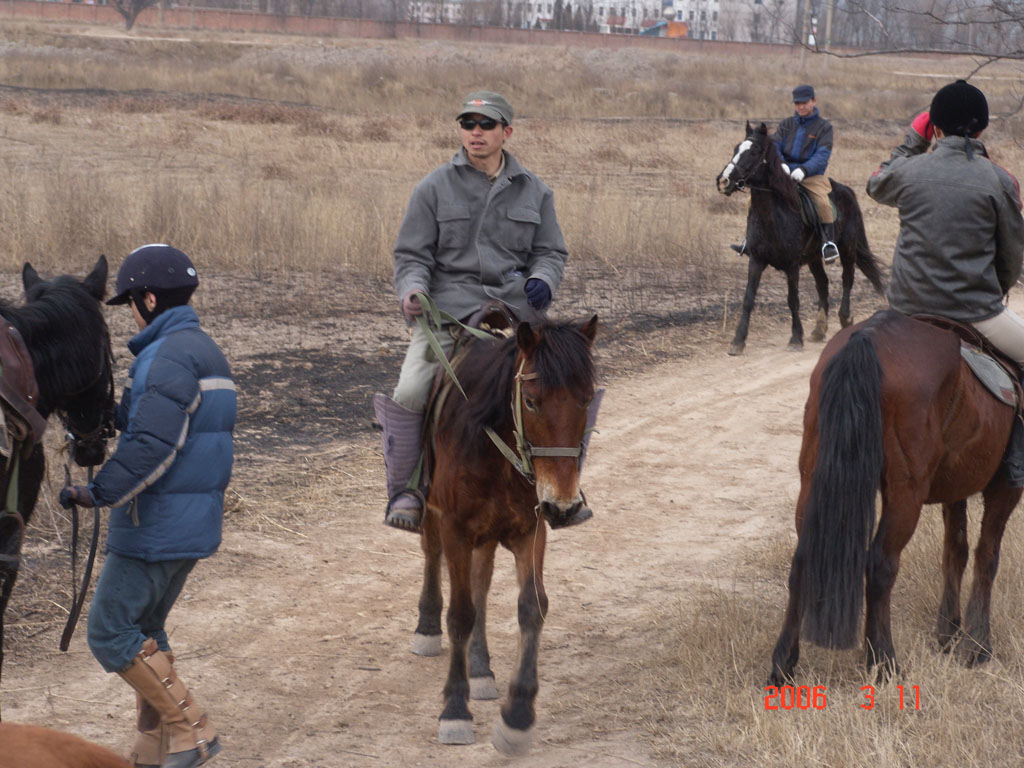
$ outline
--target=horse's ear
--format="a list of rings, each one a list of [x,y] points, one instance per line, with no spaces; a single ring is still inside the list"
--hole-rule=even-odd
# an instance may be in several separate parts
[[[581,332],[588,340],[592,344],[596,336],[598,321],[598,317],[595,313],[580,329]]]
[[[748,119],[746,122],[745,132],[745,136],[748,137],[753,133],[753,129]]]
[[[82,282],[82,286],[98,301],[102,300],[105,294],[108,271],[108,265],[105,255],[101,254],[92,270]]]
[[[539,341],[539,334],[533,330],[528,322],[521,322],[517,328],[516,333],[516,340],[518,348],[526,355],[529,355],[537,345]]]
[[[26,292],[35,285],[42,281],[41,278],[29,262],[25,262],[22,272],[23,287]]]
[[[757,129],[759,133],[767,135],[768,131],[767,125],[763,122],[762,121]]]

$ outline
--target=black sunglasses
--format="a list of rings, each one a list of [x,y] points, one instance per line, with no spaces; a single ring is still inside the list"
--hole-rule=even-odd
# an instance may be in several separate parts
[[[475,119],[464,118],[457,120],[463,130],[472,131],[478,126],[484,131],[489,131],[495,129],[499,123],[499,121],[489,118]]]

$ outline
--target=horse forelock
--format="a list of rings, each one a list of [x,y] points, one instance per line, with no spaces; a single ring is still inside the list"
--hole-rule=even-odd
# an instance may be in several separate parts
[[[63,276],[33,285],[26,293],[26,304],[0,303],[0,314],[18,330],[29,350],[40,395],[40,410],[49,413],[63,397],[80,391],[94,381],[101,372],[109,354],[109,334],[99,302],[73,277]]]
[[[484,426],[499,431],[511,422],[511,407],[519,351],[514,337],[495,343],[484,340],[473,340],[457,372],[458,377],[468,396],[468,402],[463,403],[453,395],[448,401],[454,407],[446,409],[452,421],[450,426],[457,438],[458,449],[464,457],[475,454]],[[546,323],[534,327],[538,334],[538,340],[529,357],[528,366],[537,376],[537,382],[545,393],[567,388],[578,400],[591,397],[597,380],[589,341],[580,328],[571,323]]]

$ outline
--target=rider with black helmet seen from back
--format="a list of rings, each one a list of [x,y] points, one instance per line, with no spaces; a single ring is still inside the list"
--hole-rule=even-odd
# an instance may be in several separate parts
[[[197,560],[212,555],[220,545],[224,492],[232,472],[236,395],[230,369],[220,349],[200,327],[197,314],[188,302],[199,281],[194,264],[182,251],[157,243],[140,247],[127,256],[117,275],[116,294],[107,304],[128,304],[139,331],[127,344],[135,356],[117,413],[116,424],[121,433],[116,450],[88,486],[71,486],[61,491],[60,502],[111,507],[105,560],[88,616],[88,644],[105,671],[118,673],[136,692],[138,716],[136,741],[132,753],[133,765],[190,768],[204,762],[221,750],[215,729],[177,675],[165,627],[166,619]]]
[[[1003,304],[1007,294],[1020,277],[1024,255],[1024,231],[1019,184],[1012,174],[991,161],[979,137],[990,121],[987,101],[981,90],[961,79],[940,89],[934,96],[929,110],[916,116],[902,144],[897,146],[868,181],[867,192],[876,201],[899,208],[900,227],[889,286],[890,307],[905,314],[935,314],[970,325],[1005,355],[1024,368],[1024,320]],[[1007,460],[1012,484],[1024,487],[1024,429],[1017,419]]]

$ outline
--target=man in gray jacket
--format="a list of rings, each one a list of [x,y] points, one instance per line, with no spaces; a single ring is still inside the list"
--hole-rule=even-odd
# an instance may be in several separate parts
[[[554,207],[552,190],[502,148],[512,134],[513,107],[499,94],[482,90],[466,96],[457,115],[463,148],[448,162],[433,171],[415,187],[394,248],[395,287],[406,322],[411,325],[423,311],[416,294],[427,294],[441,310],[462,321],[490,302],[500,301],[521,321],[535,322],[542,319],[562,278],[567,252]],[[422,482],[412,480],[420,460],[422,421],[431,386],[439,364],[432,356],[425,332],[415,326],[392,399],[378,392],[373,403],[383,431],[389,501],[384,523],[405,530],[418,531],[423,508]],[[438,335],[446,354],[455,343],[449,332]],[[581,523],[593,514],[584,506],[568,524]]]
[[[1005,296],[1020,277],[1024,255],[1024,220],[1018,182],[1011,174],[991,161],[979,137],[988,124],[988,104],[982,92],[962,79],[941,88],[934,96],[930,110],[917,115],[902,145],[896,147],[867,183],[867,193],[876,201],[899,209],[900,227],[888,290],[891,307],[906,314],[935,314],[969,324],[1024,369],[1024,321],[1003,304]],[[1012,482],[1024,487],[1024,437],[1017,422],[1008,457]],[[936,140],[934,151],[928,152],[933,135]]]

